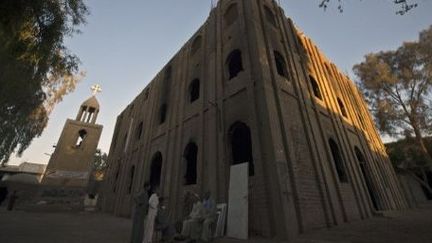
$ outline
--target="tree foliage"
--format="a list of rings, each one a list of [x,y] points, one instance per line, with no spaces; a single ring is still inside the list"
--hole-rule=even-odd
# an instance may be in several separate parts
[[[39,1],[17,0],[2,0],[0,4],[0,139],[0,162],[3,164],[8,161],[10,154],[17,150],[19,155],[29,146],[33,138],[40,136],[48,121],[48,116],[55,104],[61,101],[64,95],[74,90],[76,84],[84,74],[78,70],[79,60],[75,55],[71,54],[64,45],[64,39],[78,32],[77,26],[85,23],[85,18],[89,12],[82,0],[61,0]]]
[[[409,137],[413,136],[423,155],[430,161],[430,154],[423,140],[423,136],[431,134],[432,116],[431,104],[432,66],[432,26],[420,33],[418,41],[406,42],[396,50],[392,51],[384,51],[377,53],[367,54],[363,62],[354,66],[354,71],[360,80],[359,84],[371,108],[377,123],[381,131],[395,137],[399,137],[404,134]]]
[[[398,5],[399,9],[396,13],[396,14],[403,15],[405,14],[414,8],[418,6],[418,4],[417,3],[413,3],[408,0],[393,0],[393,2],[397,7]],[[319,8],[320,7],[327,10],[328,5],[329,7],[330,2],[335,2],[336,0],[320,0]],[[340,12],[343,12],[343,7],[342,0],[337,0],[337,6],[337,7]]]
[[[94,179],[99,181],[103,179],[105,172],[108,166],[107,161],[108,155],[104,152],[103,152],[99,149],[97,149],[95,154],[93,166],[92,171],[92,175]]]
[[[402,171],[410,176],[419,183],[432,195],[432,181],[429,175],[427,174],[431,174],[431,170],[428,167],[428,159],[420,149],[420,148],[416,143],[414,138],[408,136],[407,138],[394,142],[385,144],[386,149],[390,159],[392,161],[394,168],[398,171]],[[432,151],[432,137],[424,138],[424,142],[428,150],[428,151]]]

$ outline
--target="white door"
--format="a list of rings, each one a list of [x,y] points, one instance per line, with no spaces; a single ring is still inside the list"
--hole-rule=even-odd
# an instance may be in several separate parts
[[[232,238],[241,239],[248,239],[248,173],[249,169],[248,167],[249,163],[243,163],[241,164],[232,165],[230,169],[229,197],[228,202],[228,213],[227,232],[227,236]]]

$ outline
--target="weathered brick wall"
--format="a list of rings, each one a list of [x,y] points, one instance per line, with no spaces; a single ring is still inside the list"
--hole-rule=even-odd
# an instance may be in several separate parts
[[[132,206],[130,199],[149,178],[152,157],[159,151],[163,156],[161,185],[163,196],[167,196],[171,219],[178,222],[187,212],[183,212],[185,191],[201,192],[210,190],[218,203],[228,202],[229,170],[232,160],[229,133],[230,126],[237,121],[243,122],[250,128],[255,169],[255,175],[249,178],[249,221],[251,234],[269,237],[290,238],[301,232],[371,216],[371,206],[358,162],[353,151],[354,146],[360,147],[367,159],[373,184],[383,209],[403,207],[403,200],[394,184],[390,167],[379,165],[386,157],[366,106],[351,81],[339,72],[307,37],[302,36],[273,0],[220,0],[205,23],[122,113],[118,118],[109,157],[110,167],[107,174],[103,208],[118,215],[128,215]],[[191,141],[197,144],[197,185],[183,185],[185,162],[183,157],[185,146]],[[338,145],[349,181],[345,184],[339,181],[328,142],[331,137]],[[235,49],[241,50],[243,69],[233,80],[227,77],[227,56]],[[189,83],[196,78],[200,78],[200,97],[192,103],[188,102]],[[323,94],[321,99],[315,98],[308,75],[315,76]],[[284,77],[279,73],[275,59],[275,50],[282,55],[287,70]],[[168,105],[166,121],[159,125],[159,111],[163,101]],[[348,113],[345,119],[336,101],[339,96],[344,102]],[[131,194],[127,189],[130,182],[130,169],[133,165],[135,169]],[[140,139],[136,139],[136,126],[143,121],[143,132]],[[383,186],[383,177],[388,177],[387,185]],[[117,167],[122,168],[116,180]],[[234,6],[237,14],[228,11]],[[361,110],[362,119],[355,114]],[[197,39],[201,45],[196,48]],[[389,187],[392,192],[386,192]]]

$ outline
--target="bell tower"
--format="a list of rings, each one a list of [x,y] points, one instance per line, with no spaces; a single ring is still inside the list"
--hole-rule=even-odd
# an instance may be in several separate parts
[[[76,119],[67,119],[57,144],[55,150],[50,159],[43,177],[42,183],[48,185],[86,187],[94,160],[94,156],[96,151],[102,130],[102,125],[96,124],[97,117],[100,109],[99,103],[95,94],[101,91],[99,84],[92,86],[93,95],[81,104]]]

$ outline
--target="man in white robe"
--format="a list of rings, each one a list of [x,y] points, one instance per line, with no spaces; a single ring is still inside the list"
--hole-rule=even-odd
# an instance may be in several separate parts
[[[183,222],[182,232],[181,233],[182,237],[187,238],[193,240],[197,240],[200,238],[204,212],[204,209],[202,203],[197,199],[193,206],[191,213],[189,215]]]

